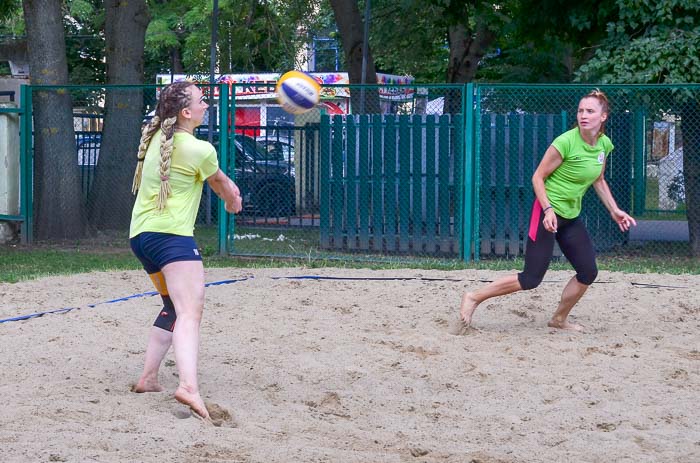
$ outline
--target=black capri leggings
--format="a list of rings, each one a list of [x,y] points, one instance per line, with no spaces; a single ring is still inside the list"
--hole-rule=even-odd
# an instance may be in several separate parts
[[[571,263],[576,272],[577,281],[585,285],[589,285],[593,283],[598,274],[595,252],[593,244],[583,222],[579,217],[572,219],[567,219],[557,215],[557,233],[548,232],[544,227],[543,222],[544,215],[539,202],[535,200],[532,211],[525,255],[525,263],[523,271],[517,275],[522,288],[526,290],[536,288],[541,282],[550,264],[553,253],[555,238],[566,259]]]

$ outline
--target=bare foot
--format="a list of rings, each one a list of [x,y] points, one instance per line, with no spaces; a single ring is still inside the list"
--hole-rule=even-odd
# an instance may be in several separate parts
[[[183,387],[178,387],[174,395],[175,399],[179,402],[190,407],[191,410],[199,417],[205,420],[210,420],[209,412],[208,411],[203,400],[198,392],[193,393],[188,391]]]
[[[585,329],[582,325],[571,323],[565,320],[561,321],[555,320],[553,319],[548,322],[548,326],[554,328],[574,331],[581,332]]]
[[[161,392],[165,390],[159,383],[157,379],[148,379],[140,378],[138,383],[131,385],[131,391],[136,393],[157,392]]]
[[[472,293],[465,293],[462,298],[460,316],[462,320],[467,327],[471,325],[472,316],[477,307],[479,303],[478,301],[474,299]]]
[[[448,331],[451,334],[459,336],[466,334],[471,324],[472,316],[479,302],[477,302],[470,293],[465,293],[462,298],[460,313],[459,317],[450,324]]]

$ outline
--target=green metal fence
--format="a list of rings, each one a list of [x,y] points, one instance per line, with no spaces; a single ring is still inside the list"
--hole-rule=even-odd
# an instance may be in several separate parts
[[[27,104],[17,104],[28,100],[27,87],[22,87],[21,95],[13,96],[7,103],[0,105],[0,147],[1,166],[0,171],[0,222],[18,224],[20,232],[21,243],[30,243],[32,227],[31,160],[31,137],[26,135],[31,133],[31,118],[27,117]]]
[[[459,255],[459,238],[462,233],[461,184],[461,162],[464,158],[463,115],[389,115],[330,116],[324,115],[321,119],[321,158],[326,161],[321,163],[321,178],[329,181],[321,183],[320,232],[321,248],[424,254]]]
[[[582,214],[598,251],[657,253],[688,243],[689,237],[686,194],[700,194],[698,183],[686,191],[686,179],[697,179],[697,141],[700,128],[700,113],[697,108],[698,85],[662,86],[645,86],[612,85],[599,87],[610,97],[611,112],[606,131],[616,146],[606,165],[606,179],[619,206],[637,218],[639,225],[626,233],[621,233],[591,188],[584,199]],[[589,85],[478,85],[475,92],[476,125],[474,135],[478,199],[473,213],[480,226],[474,238],[479,252],[474,256],[509,256],[523,254],[526,238],[527,221],[534,198],[530,178],[546,148],[557,135],[575,126],[577,105],[580,98],[593,88]],[[683,159],[692,161],[684,169]]]
[[[555,137],[575,124],[578,100],[593,87],[586,85],[476,85],[324,86],[322,104],[307,114],[293,116],[280,109],[266,84],[220,83],[209,92],[217,119],[200,127],[198,137],[212,140],[219,151],[221,167],[238,182],[244,197],[244,210],[233,218],[224,212],[217,198],[206,189],[197,222],[198,231],[219,238],[217,250],[238,255],[291,256],[313,259],[406,260],[427,257],[470,260],[522,255],[533,195],[530,179],[544,151]],[[133,198],[128,192],[137,148],[133,130],[104,130],[120,111],[130,111],[138,126],[149,118],[157,98],[157,86],[83,87],[24,87],[19,107],[0,109],[0,116],[19,117],[20,213],[0,215],[0,220],[21,222],[24,240],[32,241],[35,222],[51,214],[70,215],[66,201],[54,201],[55,209],[35,207],[64,195],[65,182],[76,182],[91,232],[113,230],[125,234]],[[621,234],[591,190],[584,199],[583,215],[598,251],[650,256],[688,248],[691,234],[698,236],[700,183],[700,110],[697,103],[700,85],[633,86],[614,85],[602,87],[612,102],[607,132],[616,146],[607,163],[606,177],[620,207],[631,212],[640,223],[629,232]],[[50,93],[71,97],[75,151],[57,153],[48,160],[38,154],[34,135],[60,126],[62,114],[42,110]],[[118,102],[140,101],[138,110]],[[110,95],[120,97],[116,104],[108,105]]]
[[[248,199],[254,205],[235,218],[237,234],[231,235],[234,254],[299,256],[322,259],[410,259],[416,257],[460,258],[464,233],[464,189],[463,174],[466,145],[464,106],[464,85],[407,86],[354,86],[328,85],[324,88],[322,104],[310,112],[295,116],[285,113],[273,101],[261,108],[251,104],[244,98],[234,98],[236,105],[231,111],[237,117],[233,128],[239,135],[254,137],[264,145],[273,146],[279,142],[287,143],[294,155],[276,162],[287,163],[294,187],[289,193],[295,206],[266,214],[255,203],[255,193]],[[233,84],[231,93],[238,96],[251,88],[250,84]],[[287,204],[290,200],[278,193],[278,204]],[[447,107],[455,108],[455,114],[444,114]],[[262,122],[257,126],[251,123],[257,116]],[[243,184],[243,191],[256,191]],[[357,107],[365,108],[364,114],[356,111]]]

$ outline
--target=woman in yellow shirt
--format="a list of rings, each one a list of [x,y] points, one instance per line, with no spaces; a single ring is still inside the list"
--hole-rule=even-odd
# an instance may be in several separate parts
[[[163,299],[163,306],[150,332],[145,358],[143,373],[133,388],[134,392],[158,392],[163,390],[158,380],[159,367],[172,344],[179,374],[179,385],[175,393],[175,399],[188,406],[200,417],[208,419],[209,415],[199,391],[197,375],[200,324],[204,305],[204,272],[202,260],[193,236],[194,225],[205,179],[216,194],[224,200],[226,212],[237,213],[243,208],[239,189],[219,168],[215,149],[210,143],[194,138],[194,129],[201,124],[208,106],[199,88],[191,82],[176,82],[162,89],[153,119],[144,127],[139,148],[137,169],[134,178],[133,191],[138,193],[133,210],[129,237],[132,249],[143,265]]]

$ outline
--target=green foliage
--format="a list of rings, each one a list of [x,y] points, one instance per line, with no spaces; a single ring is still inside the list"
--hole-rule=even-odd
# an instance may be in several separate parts
[[[437,23],[434,19],[442,17],[443,7],[423,1],[411,1],[397,2],[389,0],[382,0],[372,3],[370,44],[376,68],[380,72],[402,75],[410,75],[420,82],[444,82],[449,54],[446,36],[447,30],[444,23]]]
[[[69,76],[71,84],[91,84],[105,82],[104,47],[104,13],[101,0],[66,0],[63,8],[65,32],[66,49],[69,71]],[[0,0],[0,35],[7,35],[20,37],[26,34],[21,2],[13,0]]]
[[[521,0],[510,3],[511,11],[509,15],[512,19],[501,28],[494,49],[501,49],[501,53],[495,57],[494,50],[482,61],[476,80],[489,82],[546,83],[564,83],[573,81],[576,69],[591,57],[592,47],[605,37],[605,24],[614,19],[615,10],[608,1],[596,0],[583,0],[573,3],[566,0]]]
[[[0,0],[0,35],[19,36],[24,35],[24,27],[23,12],[21,2],[18,0]]]
[[[66,52],[69,65],[70,83],[75,84],[87,84],[104,83],[106,79],[106,70],[104,60],[105,51],[104,34],[104,24],[105,16],[101,0],[72,0],[66,3],[64,22],[66,33]]]
[[[19,9],[21,12],[21,2],[18,0],[0,0],[0,21],[3,21],[16,14],[16,11]]]
[[[639,0],[617,0],[618,19],[608,25],[606,38],[591,60],[578,70],[577,80],[586,82],[595,81],[605,83],[609,82],[626,83],[685,83],[700,81],[700,17],[700,4],[695,0],[663,0],[656,2],[647,2]]]
[[[218,68],[221,73],[244,72],[279,71],[297,67],[295,61],[299,49],[308,38],[306,34],[298,34],[298,28],[312,32],[315,26],[314,2],[307,0],[277,1],[260,1],[224,0],[219,2],[218,23]],[[171,67],[171,54],[174,50],[181,57],[183,68],[189,73],[208,73],[210,66],[210,54],[212,11],[212,3],[195,0],[183,0],[176,2],[151,2],[152,21],[147,31],[146,48],[149,72],[168,72]]]
[[[370,39],[374,61],[379,71],[413,75],[419,82],[444,82],[449,59],[448,27],[462,24],[473,36],[479,28],[493,30],[497,35],[496,41],[480,62],[476,77],[476,81],[499,82],[569,82],[573,80],[575,70],[591,56],[593,46],[605,36],[605,24],[613,20],[617,9],[607,0],[582,0],[572,4],[567,0],[508,0],[497,3],[485,2],[467,2],[452,0],[405,0],[401,1],[375,0],[372,4],[372,15]]]
[[[95,17],[96,13],[97,6],[93,3],[88,0],[71,0],[67,5],[69,15],[74,18],[83,22],[88,22]]]

